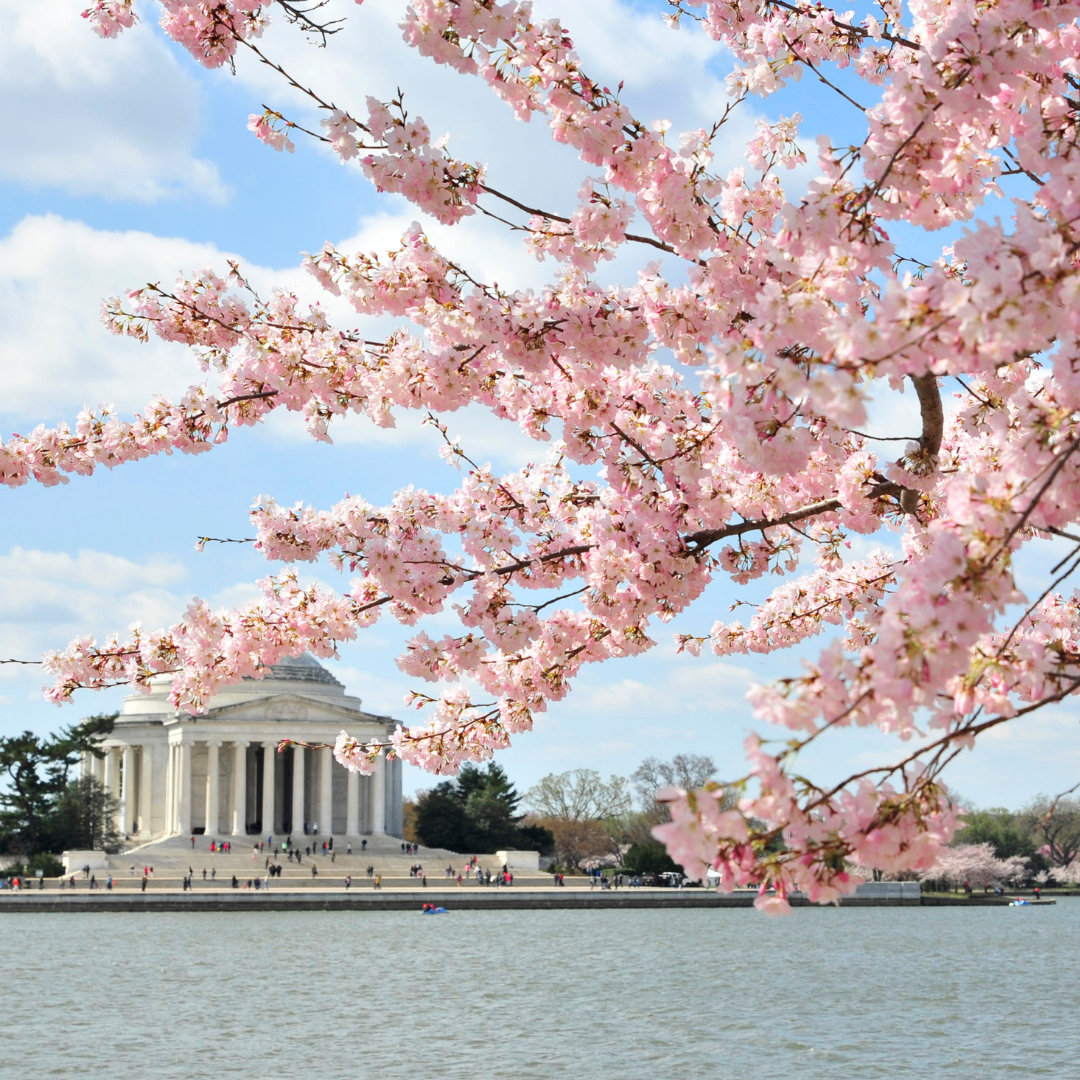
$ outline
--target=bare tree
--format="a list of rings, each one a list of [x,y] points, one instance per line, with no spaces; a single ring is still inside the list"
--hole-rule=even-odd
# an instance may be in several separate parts
[[[579,867],[587,861],[605,858],[619,853],[613,834],[606,821],[545,817],[533,819],[534,823],[550,830],[553,837],[556,861],[564,868]]]
[[[1080,784],[1052,799],[1042,795],[1022,811],[1021,819],[1030,831],[1033,838],[1049,861],[1059,867],[1066,867],[1080,855],[1080,798],[1068,798],[1070,794],[1080,788]]]
[[[715,777],[716,766],[713,760],[706,755],[688,754],[678,754],[670,761],[662,761],[654,757],[646,758],[632,775],[631,779],[638,794],[643,811],[650,812],[656,805],[656,792],[665,786],[673,786],[687,790],[696,790]]]
[[[525,795],[525,803],[538,817],[570,821],[601,821],[622,816],[631,809],[632,801],[627,780],[614,775],[605,783],[597,771],[580,769],[558,774],[551,774],[543,778]]]
[[[546,776],[525,795],[525,802],[535,816],[536,823],[550,829],[554,837],[558,861],[565,866],[577,866],[586,860],[609,856],[618,857],[623,846],[622,839],[626,820],[632,809],[632,799],[626,778],[612,775],[606,783],[596,771],[580,769]]]

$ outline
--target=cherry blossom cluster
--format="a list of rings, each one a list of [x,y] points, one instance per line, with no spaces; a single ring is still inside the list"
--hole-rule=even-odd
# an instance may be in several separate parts
[[[765,752],[760,739],[753,735],[746,742],[758,790],[739,799],[737,809],[724,809],[724,790],[717,784],[692,792],[666,788],[658,796],[668,807],[672,819],[652,830],[690,877],[705,881],[710,870],[719,877],[718,890],[728,892],[739,886],[758,885],[760,894],[754,905],[771,915],[790,914],[789,894],[800,890],[814,903],[833,903],[856,890],[861,876],[850,869],[864,866],[894,873],[928,871],[958,828],[958,815],[938,787],[914,770],[904,774],[905,789],[898,791],[887,781],[874,783],[866,776],[853,785],[828,791],[804,790],[781,768],[779,759]]]
[[[262,35],[266,20],[263,10],[268,6],[267,0],[159,0],[162,10],[160,25],[166,34],[189,52],[205,67],[214,68],[230,62],[234,58],[239,42]],[[83,12],[83,17],[89,19],[96,33],[104,37],[114,37],[134,24],[133,0],[95,0],[94,4]]]
[[[1005,859],[998,858],[991,843],[976,844],[960,844],[946,849],[940,854],[932,867],[923,871],[920,876],[924,882],[955,887],[968,886],[981,889],[991,886],[1016,885],[1022,883],[1028,872],[1028,859],[1016,855]]]
[[[482,81],[522,119],[537,119],[580,156],[584,177],[574,206],[531,206],[499,187],[498,165],[457,161],[397,93],[350,110],[307,91],[317,123],[268,108],[250,118],[255,136],[279,151],[320,139],[374,184],[446,225],[483,211],[509,221],[535,256],[559,264],[542,290],[502,288],[440,252],[417,223],[391,252],[314,251],[303,265],[328,294],[349,301],[361,325],[340,327],[287,292],[257,297],[238,269],[200,271],[105,304],[112,331],[187,344],[206,377],[178,402],[157,399],[130,421],[104,408],[0,446],[0,482],[50,484],[157,453],[205,451],[280,407],[303,413],[312,436],[327,440],[335,418],[354,411],[385,427],[407,408],[430,416],[464,477],[450,495],[406,488],[384,507],[350,496],[327,508],[258,500],[251,515],[259,552],[282,563],[329,561],[354,577],[340,593],[302,585],[292,569],[266,580],[263,599],[236,611],[214,612],[198,601],[171,630],[76,643],[48,658],[56,701],[79,689],[171,675],[173,703],[197,712],[218,688],[307,649],[325,657],[384,614],[417,629],[398,665],[432,692],[411,694],[424,719],[381,745],[338,741],[338,760],[363,771],[384,751],[439,773],[491,757],[569,691],[582,667],[652,648],[656,629],[697,602],[717,577],[741,585],[768,576],[782,579],[746,620],[678,638],[688,653],[769,653],[825,638],[801,673],[749,692],[756,716],[785,731],[779,750],[754,737],[734,809],[713,790],[665,793],[672,819],[657,833],[690,874],[761,887],[760,908],[781,913],[794,889],[827,903],[854,889],[852,870],[927,874],[958,822],[941,770],[983,732],[1080,690],[1080,598],[1064,588],[1080,559],[1080,331],[1080,4],[1023,0],[883,0],[869,17],[786,0],[668,0],[671,24],[699,28],[732,50],[731,101],[711,126],[675,134],[668,120],[642,118],[585,69],[562,22],[534,20],[528,2],[417,0],[401,7],[404,43],[427,58]],[[818,140],[818,175],[796,199],[781,178],[806,161],[798,114],[758,124],[742,167],[719,174],[713,156],[735,110],[805,74],[866,124],[857,146]],[[209,67],[246,55],[270,63],[256,43],[270,4],[162,0],[164,31]],[[793,771],[798,750],[838,726],[874,726],[907,740],[904,759],[824,789]],[[536,462],[504,476],[471,461],[436,416],[479,405],[541,443]],[[919,402],[919,429],[894,453],[869,430],[870,402],[903,391]],[[1022,593],[1013,574],[1019,549],[1053,535],[1076,546],[1037,594]],[[935,260],[917,261],[889,236],[893,223],[960,234]],[[101,1],[86,13],[99,35],[113,36],[134,21],[129,3]],[[636,275],[614,287],[594,279],[600,261],[641,253]],[[851,559],[852,537],[892,531],[886,552]],[[418,623],[452,610],[461,629],[433,638]],[[395,330],[373,341],[362,326],[372,316],[396,319]]]
[[[133,10],[133,0],[97,0],[93,5],[82,12],[82,17],[88,19],[94,32],[104,38],[116,37],[125,29],[132,28],[137,18]]]

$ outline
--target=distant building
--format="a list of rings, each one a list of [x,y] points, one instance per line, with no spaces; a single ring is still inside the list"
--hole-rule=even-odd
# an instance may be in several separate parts
[[[362,777],[339,766],[329,749],[313,750],[293,746],[278,754],[277,744],[286,737],[310,743],[333,743],[342,729],[361,739],[385,738],[395,725],[390,718],[362,712],[359,699],[345,694],[344,686],[310,655],[278,662],[263,680],[247,679],[214,695],[204,715],[193,716],[173,708],[168,701],[170,678],[155,679],[152,694],[127,696],[113,732],[103,740],[104,760],[87,754],[82,763],[83,774],[95,776],[119,801],[119,831],[143,840],[195,833],[223,836],[315,833],[323,836],[402,835],[401,761],[380,759],[374,775]]]

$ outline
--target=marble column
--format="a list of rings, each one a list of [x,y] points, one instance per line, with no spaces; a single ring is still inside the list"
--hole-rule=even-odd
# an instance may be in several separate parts
[[[319,752],[319,813],[318,820],[320,836],[332,836],[332,772],[333,758],[331,749],[325,749]]]
[[[391,825],[390,834],[399,837],[403,836],[403,822],[402,763],[400,758],[396,757],[390,765],[390,772],[392,780],[390,804],[391,808]]]
[[[305,759],[304,746],[294,745],[292,753],[292,796],[291,819],[291,832],[302,835],[305,822],[304,808],[305,804]]]
[[[117,757],[116,748],[110,747],[106,749],[104,761],[103,785],[108,795],[115,797],[117,785]]]
[[[350,836],[360,835],[360,774],[347,769],[346,833]]]
[[[179,775],[180,759],[178,748],[174,743],[168,747],[168,805],[165,810],[168,815],[168,832],[175,833],[179,831],[176,813],[177,800],[180,787],[180,779]]]
[[[177,831],[182,835],[188,835],[191,830],[191,744],[182,742],[176,746],[177,758],[177,771],[178,789],[175,800],[177,811]]]
[[[135,764],[136,748],[129,745],[122,749],[121,787],[118,831],[123,835],[129,835],[134,832],[135,804]]]
[[[386,824],[386,769],[387,763],[384,755],[380,754],[375,762],[375,771],[372,777],[372,811],[371,830],[373,834],[385,834]]]
[[[174,770],[175,760],[174,747],[167,743],[166,748],[164,811],[164,831],[166,835],[171,835],[174,831],[174,816],[173,811],[174,801],[173,797],[174,787]]]
[[[247,816],[247,771],[246,767],[248,742],[244,741],[235,741],[234,746],[231,834],[235,836],[246,836]]]
[[[140,835],[149,835],[152,831],[153,793],[153,754],[151,745],[142,745],[139,763],[139,775],[138,798],[139,809],[138,814]]]
[[[205,822],[204,831],[206,835],[216,836],[219,831],[220,816],[219,793],[219,749],[221,745],[221,741],[211,740],[207,742],[207,771],[205,801]]]
[[[277,744],[276,740],[262,742],[263,752],[262,833],[269,835],[275,833],[275,774],[276,750]]]

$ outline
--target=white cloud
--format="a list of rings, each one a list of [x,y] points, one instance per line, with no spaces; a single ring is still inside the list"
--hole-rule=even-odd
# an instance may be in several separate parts
[[[217,591],[207,600],[213,610],[218,610],[224,608],[233,609],[238,608],[262,598],[263,594],[256,582],[240,582]],[[272,572],[268,567],[268,573]]]
[[[675,84],[681,85],[685,94],[687,70],[708,70],[711,64],[728,54],[722,46],[696,29],[673,31],[667,27],[659,13],[643,13],[618,0],[590,0],[584,5],[568,5],[562,0],[539,0],[534,5],[537,19],[560,17],[570,34],[584,67],[594,79],[614,84],[624,78],[630,93],[642,93]]]
[[[746,668],[725,662],[702,659],[685,663],[665,662],[662,651],[653,667],[662,667],[658,678],[644,679],[626,678],[590,689],[582,704],[586,713],[621,717],[627,720],[649,719],[665,726],[669,723],[677,724],[686,718],[705,719],[736,711],[748,717],[749,712],[743,697],[754,675]]]
[[[214,164],[193,156],[199,121],[196,83],[181,71],[165,44],[145,28],[109,42],[95,37],[79,14],[81,5],[67,0],[0,0],[0,98],[3,102],[5,151],[0,157],[0,176],[32,188],[56,187],[74,195],[150,201],[177,194],[194,194],[220,203],[228,195]]]
[[[169,558],[152,556],[140,562],[102,552],[82,550],[75,554],[15,547],[0,557],[0,653],[6,658],[35,659],[43,650],[65,644],[74,637],[86,633],[101,635],[139,621],[149,627],[166,625],[180,614],[183,601],[173,590],[187,575],[186,567]],[[0,671],[7,679],[24,674],[16,668],[4,667]]]
[[[203,377],[184,347],[154,339],[147,345],[112,336],[99,321],[100,301],[153,280],[173,281],[179,272],[210,266],[223,269],[225,256],[213,246],[138,232],[103,231],[53,215],[25,217],[0,244],[0,312],[5,362],[0,370],[0,401],[4,412],[47,422],[73,418],[72,410],[108,402],[127,412],[144,407],[153,393],[176,395]]]
[[[528,462],[537,462],[546,455],[550,444],[534,440],[525,435],[515,423],[497,418],[479,405],[471,405],[457,412],[440,414],[440,421],[446,424],[449,437],[458,440],[462,450],[479,465],[490,464],[497,474],[519,468]],[[431,427],[424,425],[426,411],[401,411],[396,412],[396,425],[391,428],[378,427],[366,417],[351,413],[334,420],[329,429],[330,436],[336,445],[367,447],[377,451],[427,450],[431,463],[438,461],[448,482],[454,481],[455,472],[435,456],[444,444],[441,436]],[[293,442],[310,441],[309,435],[299,414],[278,410],[265,421],[266,430],[273,436]]]

